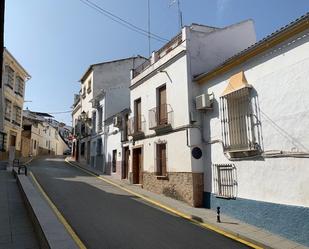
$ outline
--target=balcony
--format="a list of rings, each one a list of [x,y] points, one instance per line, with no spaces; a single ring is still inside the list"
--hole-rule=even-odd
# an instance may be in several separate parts
[[[163,104],[161,105],[153,108],[149,110],[149,129],[151,130],[155,130],[156,133],[163,133],[172,130],[173,120],[173,111],[170,105],[168,104]]]
[[[143,115],[138,115],[140,116],[135,116],[130,118],[128,121],[128,135],[129,135],[133,137],[133,139],[137,140],[143,138],[145,135],[145,125],[146,123]]]
[[[133,69],[132,79],[139,75],[140,74],[152,65],[154,64],[166,55],[172,51],[177,47],[183,42],[182,36],[182,32],[179,33],[179,34],[174,37],[161,48],[158,51],[154,52],[153,53],[151,57],[139,66],[137,68]]]

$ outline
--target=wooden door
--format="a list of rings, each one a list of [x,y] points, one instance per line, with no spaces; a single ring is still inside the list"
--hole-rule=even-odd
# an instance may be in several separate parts
[[[115,173],[116,171],[117,157],[117,150],[113,150],[112,153],[112,172]]]
[[[11,146],[15,147],[16,145],[16,136],[11,134],[10,137],[10,146]]]
[[[135,131],[141,131],[142,127],[141,126],[141,99],[137,99],[139,100],[135,100]]]
[[[128,175],[129,161],[129,147],[125,147],[124,150],[124,157],[123,172],[123,179],[128,179]]]
[[[164,85],[158,89],[158,109],[159,107],[158,114],[158,121],[159,125],[166,124],[167,124],[167,111],[166,94],[166,86]]]
[[[167,174],[166,167],[166,144],[158,144],[157,147],[157,175],[164,176]]]
[[[133,184],[142,184],[142,153],[141,148],[135,148],[137,149],[133,149]]]

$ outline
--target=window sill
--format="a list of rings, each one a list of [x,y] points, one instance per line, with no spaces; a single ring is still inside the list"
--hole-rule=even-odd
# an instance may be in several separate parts
[[[23,95],[21,93],[17,92],[15,92],[15,94],[23,98]]]
[[[156,175],[156,178],[159,180],[168,180],[169,179],[167,175]]]
[[[13,90],[13,86],[12,86],[8,84],[5,85],[12,90]]]

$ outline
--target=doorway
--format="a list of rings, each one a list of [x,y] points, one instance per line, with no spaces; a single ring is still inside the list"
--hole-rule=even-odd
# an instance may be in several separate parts
[[[91,144],[89,140],[87,143],[87,152],[86,156],[87,154],[86,161],[87,165],[89,165],[90,161],[90,156],[91,148]]]
[[[122,175],[122,179],[128,179],[129,159],[130,152],[129,147],[124,147],[124,151],[123,156],[124,154],[123,166]]]
[[[11,146],[15,147],[16,145],[16,137],[15,133],[11,132],[10,137],[10,146]]]
[[[136,148],[134,149],[133,150],[133,169],[132,167],[133,175],[133,184],[142,184],[142,176],[143,172],[142,167],[142,148]]]

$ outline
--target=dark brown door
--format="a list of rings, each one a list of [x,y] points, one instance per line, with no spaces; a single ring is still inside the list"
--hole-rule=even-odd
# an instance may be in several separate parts
[[[14,146],[16,146],[16,136],[14,135],[10,135],[10,146],[16,147]]]
[[[125,147],[124,150],[124,157],[123,172],[123,179],[128,179],[128,175],[129,161],[129,147]]]
[[[135,131],[141,131],[141,99],[137,99],[139,100],[135,100]]]
[[[133,150],[133,184],[142,184],[142,152],[141,148],[137,148]]]
[[[117,156],[117,150],[113,150],[112,153],[112,172],[114,172],[115,174],[116,170]]]
[[[158,121],[159,125],[166,124],[167,124],[167,112],[166,95],[166,86],[164,85],[158,89],[158,109],[159,107],[158,114]]]
[[[161,176],[165,176],[167,174],[166,169],[166,144],[158,144],[157,147],[157,174]]]

